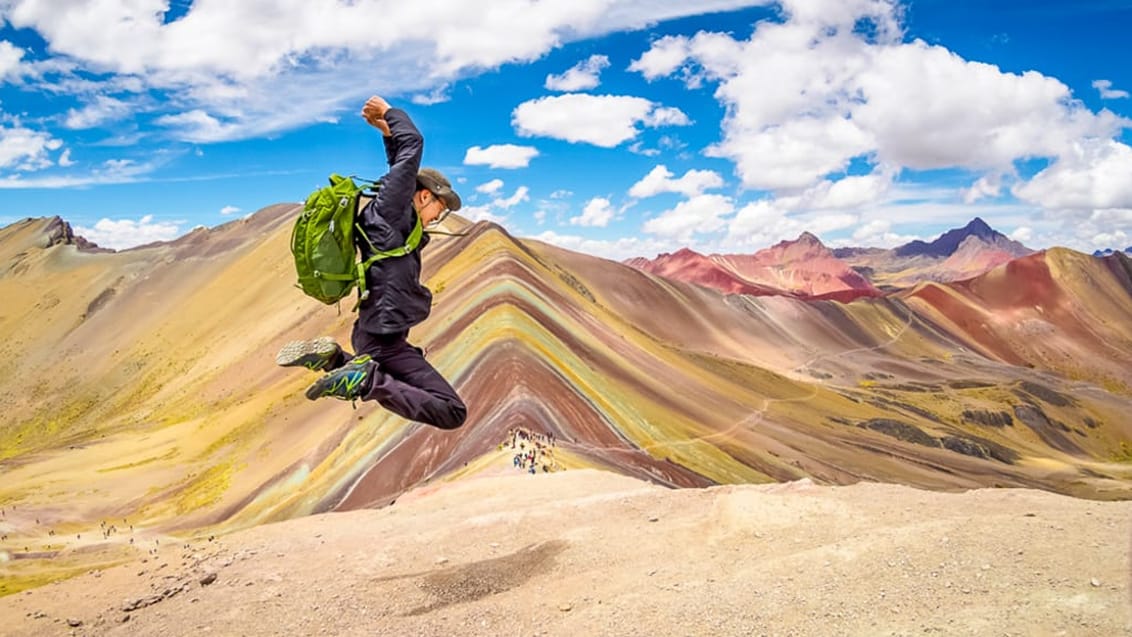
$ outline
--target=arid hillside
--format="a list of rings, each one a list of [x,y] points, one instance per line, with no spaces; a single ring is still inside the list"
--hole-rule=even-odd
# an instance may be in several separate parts
[[[0,383],[1,594],[138,556],[137,540],[164,537],[203,537],[318,513],[386,506],[413,487],[463,481],[493,468],[499,446],[514,428],[555,436],[555,469],[596,468],[664,486],[689,487],[812,479],[816,484],[893,483],[938,490],[1022,486],[1101,501],[1132,496],[1132,286],[1128,258],[1053,250],[1018,259],[962,283],[928,284],[897,294],[843,303],[778,296],[731,295],[645,273],[626,265],[511,236],[497,224],[453,222],[465,237],[437,236],[424,255],[427,282],[436,295],[433,316],[410,335],[462,393],[471,410],[465,427],[449,433],[406,422],[369,403],[308,402],[301,393],[314,375],[273,365],[276,348],[288,340],[330,334],[347,343],[352,313],[312,302],[295,289],[288,245],[295,205],[280,205],[214,229],[200,229],[176,241],[111,254],[80,249],[59,219],[30,219],[0,230],[0,347],[9,368]]]
[[[417,635],[459,637],[490,635],[647,635],[665,636],[832,635],[1063,635],[1107,637],[1132,633],[1128,572],[1132,503],[1087,501],[1034,490],[990,489],[948,494],[867,482],[847,487],[820,487],[808,482],[669,490],[605,471],[580,470],[532,476],[514,472],[500,453],[488,470],[466,480],[415,489],[387,508],[321,514],[257,527],[215,538],[148,537],[145,554],[129,564],[93,571],[58,584],[0,598],[5,635],[35,637],[46,635]]]

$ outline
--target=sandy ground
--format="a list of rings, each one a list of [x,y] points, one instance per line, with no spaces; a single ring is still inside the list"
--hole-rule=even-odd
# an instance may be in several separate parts
[[[1132,503],[1085,501],[1038,491],[1006,489],[940,494],[880,483],[827,488],[805,482],[668,490],[609,473],[583,470],[533,476],[516,472],[420,488],[385,509],[321,515],[254,528],[220,538],[163,546],[145,559],[0,599],[0,633],[7,635],[546,635],[576,637],[587,635],[1132,635],[1129,561]]]

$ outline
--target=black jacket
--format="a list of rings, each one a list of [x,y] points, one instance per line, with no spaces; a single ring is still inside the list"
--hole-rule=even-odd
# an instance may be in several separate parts
[[[389,171],[382,179],[382,185],[376,197],[362,209],[356,221],[379,251],[403,246],[416,221],[416,215],[411,200],[417,189],[417,177],[423,151],[423,137],[405,112],[391,107],[384,117],[392,133],[392,137],[384,137]],[[374,334],[387,334],[405,331],[427,318],[431,310],[432,293],[420,283],[421,263],[420,251],[428,243],[428,234],[422,236],[418,249],[407,255],[380,260],[369,268],[366,279],[369,297],[360,304],[358,321],[361,329]],[[356,242],[365,260],[374,252],[360,236]]]

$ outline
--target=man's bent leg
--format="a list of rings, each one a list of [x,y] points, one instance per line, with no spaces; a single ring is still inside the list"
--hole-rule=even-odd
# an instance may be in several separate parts
[[[363,399],[376,401],[389,410],[411,420],[425,423],[443,429],[455,429],[462,425],[466,417],[466,406],[453,387],[427,361],[420,350],[406,342],[406,334],[386,335],[371,335],[355,329],[353,337],[354,345],[360,354],[369,354],[378,364],[370,389]]]

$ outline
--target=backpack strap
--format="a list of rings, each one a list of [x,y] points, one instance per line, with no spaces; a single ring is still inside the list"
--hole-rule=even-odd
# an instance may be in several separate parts
[[[422,224],[419,215],[414,214],[415,218],[414,226],[406,240],[404,245],[389,250],[381,251],[377,250],[375,246],[361,227],[355,223],[355,228],[369,246],[373,252],[372,256],[364,261],[359,261],[353,278],[356,280],[359,292],[359,297],[354,309],[356,310],[360,302],[368,298],[369,291],[365,283],[365,273],[372,264],[383,259],[399,257],[410,254],[417,248],[424,233]],[[349,275],[339,275],[349,279]]]

